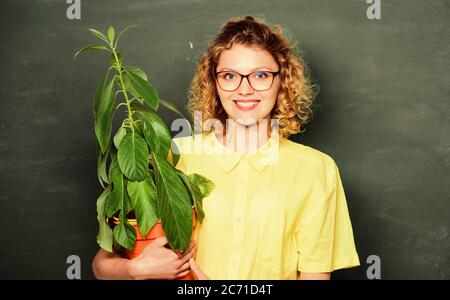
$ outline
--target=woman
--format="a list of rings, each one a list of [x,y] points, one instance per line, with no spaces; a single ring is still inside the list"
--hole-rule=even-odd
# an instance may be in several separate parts
[[[174,278],[184,275],[190,267],[199,279],[329,279],[332,271],[359,265],[344,193],[337,166],[331,157],[317,150],[288,140],[288,135],[301,132],[301,127],[310,119],[314,90],[307,76],[304,63],[292,53],[292,47],[277,25],[273,31],[263,22],[248,16],[230,20],[211,44],[201,59],[193,81],[189,109],[196,117],[200,114],[201,132],[194,139],[187,137],[174,139],[182,155],[177,167],[187,173],[200,173],[215,182],[215,189],[203,202],[206,218],[196,229],[197,245],[180,258],[161,250],[165,240],[160,240],[135,261],[127,261],[112,254],[99,252],[93,263],[94,272],[98,278],[136,277],[141,278]],[[143,275],[138,270],[144,270],[148,273]]]

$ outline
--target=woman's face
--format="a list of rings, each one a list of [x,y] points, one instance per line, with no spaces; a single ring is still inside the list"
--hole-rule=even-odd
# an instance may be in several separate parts
[[[216,79],[216,86],[221,103],[229,118],[245,126],[255,124],[261,120],[270,118],[270,114],[275,104],[280,86],[280,79],[278,75],[273,78],[273,83],[269,90],[261,91],[256,91],[249,83],[248,78],[243,78],[239,87],[233,91],[226,91],[222,89]],[[233,71],[245,75],[257,71],[268,71],[275,72],[279,71],[277,63],[267,50],[247,46],[239,44],[234,44],[230,49],[224,50],[220,55],[216,72],[227,71]],[[257,76],[261,78],[263,73],[257,73]],[[227,75],[229,79],[231,75]]]

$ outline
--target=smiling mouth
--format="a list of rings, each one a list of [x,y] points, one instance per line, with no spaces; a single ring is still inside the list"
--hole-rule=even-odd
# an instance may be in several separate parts
[[[233,100],[233,101],[238,109],[246,111],[252,110],[253,109],[259,104],[260,100]]]

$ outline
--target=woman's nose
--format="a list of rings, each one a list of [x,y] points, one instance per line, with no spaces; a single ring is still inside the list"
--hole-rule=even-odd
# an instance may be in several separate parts
[[[244,77],[239,88],[239,93],[242,94],[249,94],[253,92],[254,91],[249,82],[249,80],[247,76],[245,79]]]

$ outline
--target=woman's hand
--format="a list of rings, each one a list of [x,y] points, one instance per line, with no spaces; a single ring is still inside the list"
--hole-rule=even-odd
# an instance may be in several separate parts
[[[209,279],[200,269],[193,258],[192,257],[189,261],[190,268],[193,272],[197,280],[209,280]]]
[[[195,242],[191,242],[188,249],[184,255],[179,255],[164,246],[168,243],[165,236],[157,239],[143,249],[140,255],[129,261],[129,273],[133,279],[176,279],[187,275],[190,271],[190,267],[189,260],[194,256],[196,249]]]

